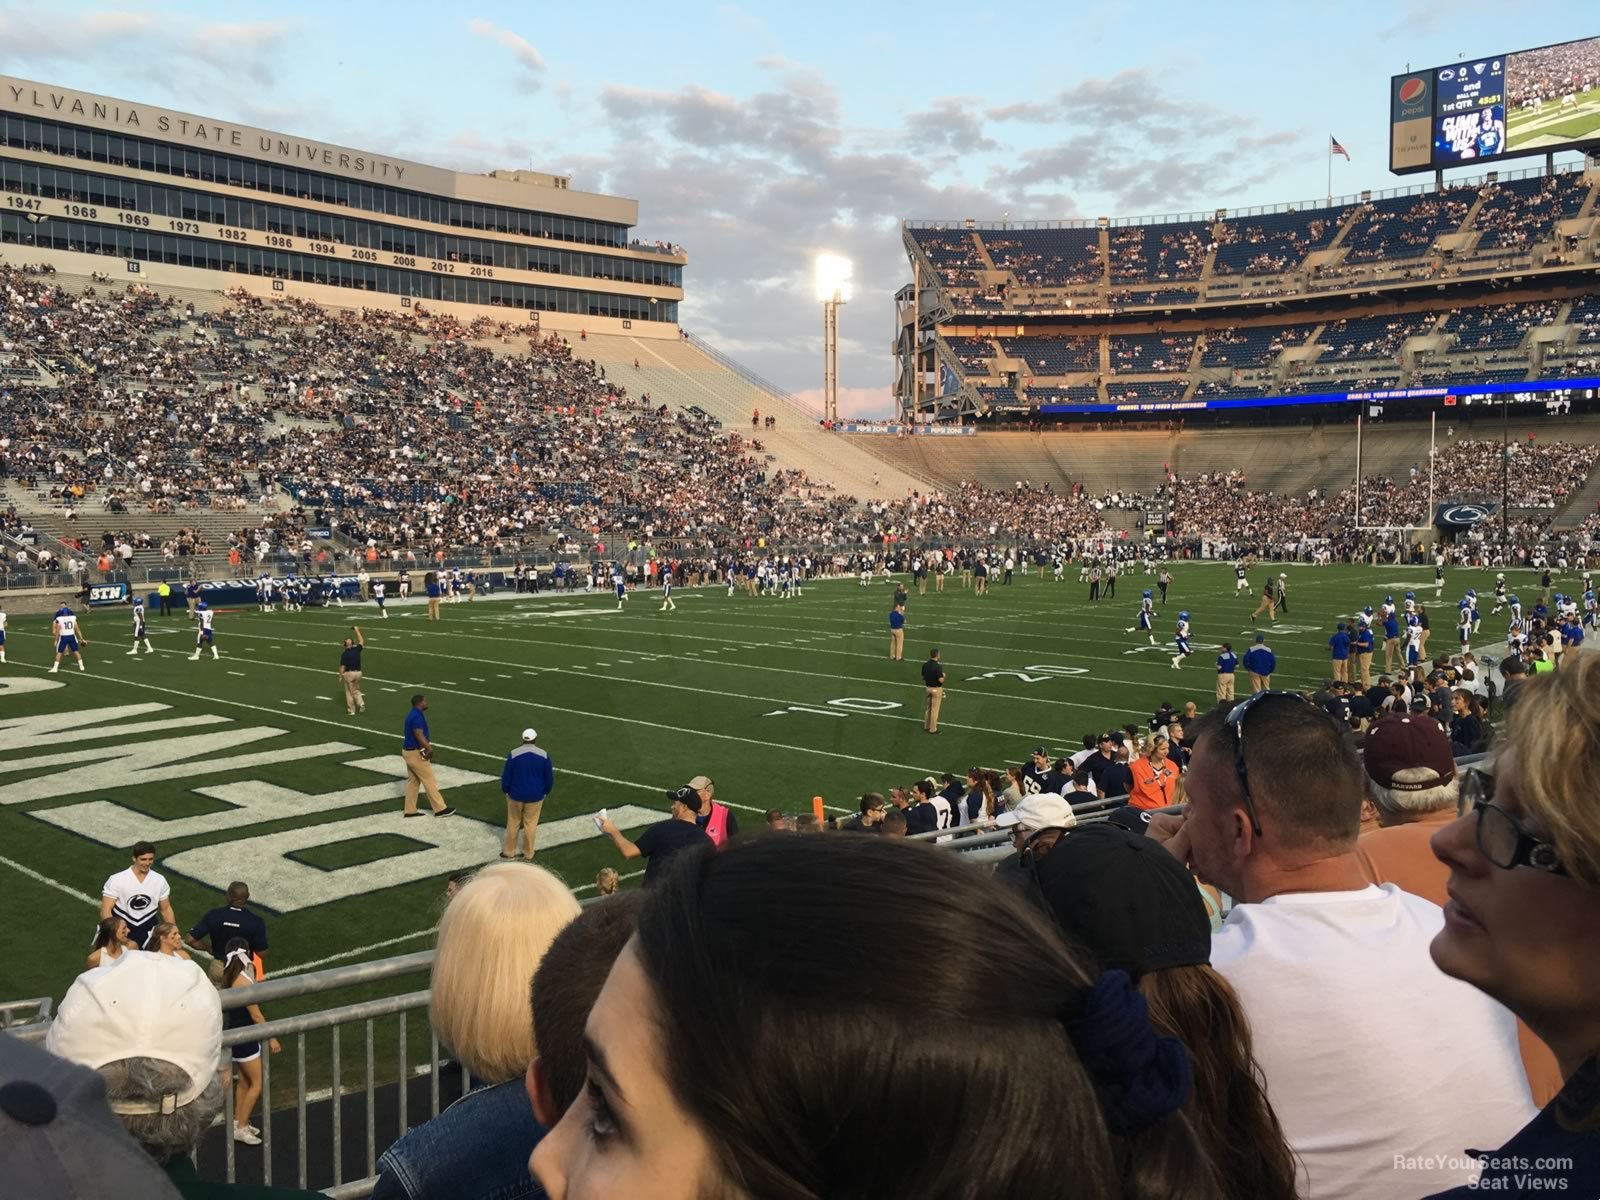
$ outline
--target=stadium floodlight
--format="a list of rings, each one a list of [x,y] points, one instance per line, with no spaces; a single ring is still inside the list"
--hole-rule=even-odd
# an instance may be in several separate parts
[[[834,254],[820,254],[815,263],[816,297],[824,306],[824,419],[830,423],[838,421],[837,399],[838,389],[838,308],[851,298],[853,265],[849,259]]]
[[[844,303],[850,301],[853,275],[853,263],[848,259],[834,254],[822,254],[817,257],[815,265],[816,299],[824,303]]]

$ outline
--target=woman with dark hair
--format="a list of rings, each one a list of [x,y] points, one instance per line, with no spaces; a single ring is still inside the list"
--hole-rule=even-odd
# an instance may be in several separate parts
[[[96,936],[86,961],[86,969],[92,969],[108,967],[118,962],[126,951],[139,949],[129,937],[127,921],[114,915],[102,919],[98,924]]]
[[[958,1197],[1123,1197],[1126,1169],[1159,1182],[1147,1195],[1219,1200],[1206,1157],[1180,1113],[1190,1087],[1190,1057],[1181,1045],[1152,1031],[1143,1001],[1120,971],[1094,978],[1054,933],[1045,915],[943,850],[873,838],[767,838],[683,858],[653,892],[587,1023],[588,1081],[584,1092],[532,1156],[531,1168],[552,1198],[650,1195],[654,1200],[737,1195],[773,1200],[953,1200]],[[915,1134],[910,1146],[881,1136],[884,1119]],[[999,1036],[971,1037],[976,1011]]]
[[[1261,1200],[1295,1200],[1297,1164],[1265,1093],[1263,1079],[1254,1058],[1248,1021],[1233,987],[1210,966],[1211,925],[1202,896],[1187,869],[1151,839],[1104,822],[1072,830],[1034,867],[1040,894],[1071,946],[1101,969],[1126,971],[1149,1006],[1150,1020],[1159,1033],[1181,1039],[1193,1055],[1194,1089],[1183,1110],[1204,1150],[1204,1164],[1216,1193]],[[1129,1195],[1161,1195],[1147,1186],[1137,1162]]]
[[[979,767],[971,767],[967,773],[965,798],[963,802],[965,810],[961,824],[984,824],[992,821],[998,815],[995,811],[996,799],[990,773]]]
[[[249,1122],[262,1091],[261,1042],[254,1041],[232,1045],[231,1060],[234,1071],[234,1141],[248,1145],[260,1145],[260,1130]],[[224,963],[220,989],[248,988],[255,980],[249,941],[244,938],[232,938],[224,946]],[[224,1011],[224,1028],[232,1030],[265,1023],[266,1019],[257,1005],[249,1004]],[[279,1053],[282,1045],[274,1038],[269,1040],[269,1052]]]

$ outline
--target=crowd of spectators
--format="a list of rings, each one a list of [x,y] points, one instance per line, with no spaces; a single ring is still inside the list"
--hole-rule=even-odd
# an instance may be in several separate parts
[[[380,1156],[375,1197],[625,1195],[1052,1195],[1069,1175],[1087,1195],[1124,1198],[1458,1200],[1477,1194],[1592,1194],[1600,1184],[1600,1148],[1585,1123],[1600,1075],[1600,831],[1577,762],[1599,755],[1600,657],[1586,652],[1533,675],[1508,671],[1505,710],[1490,732],[1472,656],[1445,659],[1368,689],[1329,681],[1312,695],[1264,690],[1212,710],[1163,703],[1145,725],[1089,734],[1067,754],[1039,746],[1002,776],[975,769],[866,794],[849,821],[768,819],[765,828],[715,838],[697,828],[709,779],[669,793],[680,838],[640,839],[665,848],[640,890],[614,891],[581,910],[562,881],[538,865],[502,863],[450,878],[431,971],[431,1031],[477,1086],[436,1118],[421,1117]],[[0,1121],[18,1194],[86,1194],[60,1182],[114,1173],[126,1195],[225,1195],[195,1171],[196,1144],[224,1111],[223,1034],[267,1019],[250,997],[265,949],[224,926],[214,978],[182,952],[107,946],[61,1000],[41,1050],[0,1034]],[[961,1128],[940,1153],[892,1154],[856,1134],[888,1113],[910,1129]],[[940,846],[965,826],[1010,834],[991,869]],[[266,1044],[234,1039],[234,1092]],[[1006,1036],[972,1037],[973,1012],[983,1012]],[[261,1142],[236,1103],[234,1140]],[[234,884],[226,911],[238,926],[248,894]],[[1492,771],[1459,761],[1488,742]],[[1423,1014],[1391,1014],[1398,995]]]

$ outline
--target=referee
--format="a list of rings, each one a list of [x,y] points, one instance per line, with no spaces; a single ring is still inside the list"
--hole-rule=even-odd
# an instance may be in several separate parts
[[[354,715],[358,712],[364,712],[364,700],[360,687],[362,672],[362,652],[364,648],[364,639],[359,627],[352,625],[351,630],[353,637],[344,638],[339,663],[339,676],[343,685],[348,715]]]
[[[942,702],[945,678],[945,671],[939,660],[939,650],[935,648],[930,650],[929,658],[921,667],[926,694],[924,729],[931,734],[937,734],[939,713]]]

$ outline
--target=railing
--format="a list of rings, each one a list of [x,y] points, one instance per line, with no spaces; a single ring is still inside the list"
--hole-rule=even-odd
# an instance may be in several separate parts
[[[684,331],[684,339],[697,350],[759,389],[787,402],[813,420],[820,419],[821,414],[812,410],[789,391],[769,381],[743,364],[719,351],[699,337]]]

